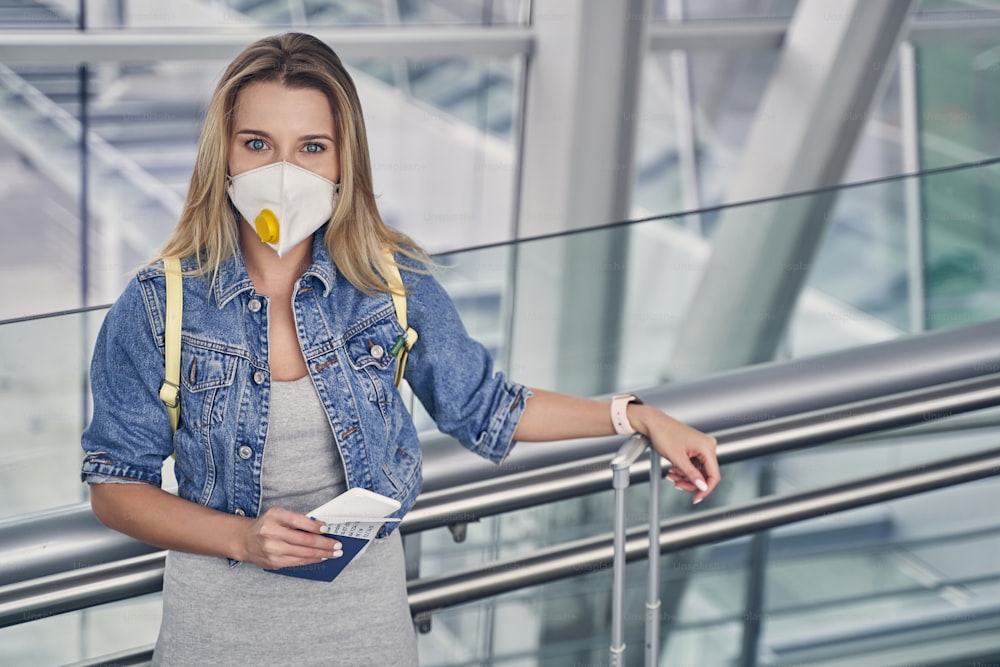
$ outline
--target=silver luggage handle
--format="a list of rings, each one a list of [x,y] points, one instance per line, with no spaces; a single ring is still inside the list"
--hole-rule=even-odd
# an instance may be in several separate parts
[[[659,530],[660,519],[659,500],[659,488],[662,466],[660,456],[649,445],[648,439],[639,433],[628,438],[611,461],[613,480],[615,509],[614,532],[612,619],[612,638],[610,650],[610,667],[623,667],[625,650],[623,613],[625,580],[626,491],[630,483],[630,468],[646,450],[650,449],[649,536],[646,613],[645,618],[645,667],[655,667],[658,661],[659,647],[659,612],[661,602],[659,592],[659,561],[660,553]]]

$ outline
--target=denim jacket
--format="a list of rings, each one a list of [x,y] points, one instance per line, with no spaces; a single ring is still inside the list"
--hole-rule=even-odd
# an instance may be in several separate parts
[[[239,253],[221,266],[214,285],[209,276],[185,276],[181,356],[181,422],[174,435],[158,392],[164,376],[165,279],[161,263],[141,270],[108,312],[98,337],[92,362],[93,419],[83,435],[82,480],[94,483],[129,480],[161,485],[161,462],[176,450],[175,472],[180,496],[213,509],[256,518],[261,503],[261,472],[267,426],[271,379],[268,361],[268,297],[256,293]],[[322,241],[322,229],[313,239],[313,262],[296,284],[292,304],[299,342],[314,386],[326,410],[345,467],[348,487],[362,487],[401,501],[400,517],[411,507],[421,487],[421,456],[416,430],[393,381],[396,358],[389,351],[402,332],[389,294],[365,295],[338,274]],[[406,288],[408,322],[420,335],[409,356],[404,378],[440,429],[483,458],[500,463],[511,450],[513,434],[531,392],[495,373],[487,350],[468,336],[448,295],[432,276],[402,270]],[[194,265],[190,258],[181,263],[186,270]]]

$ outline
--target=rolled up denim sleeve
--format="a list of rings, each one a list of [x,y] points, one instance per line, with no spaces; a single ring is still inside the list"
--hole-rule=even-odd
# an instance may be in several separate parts
[[[525,386],[509,381],[502,373],[494,371],[492,358],[484,346],[469,336],[452,301],[441,285],[432,276],[405,271],[402,278],[410,291],[407,298],[408,325],[418,332],[418,339],[410,353],[405,377],[415,394],[441,431],[456,438],[465,447],[486,459],[498,463],[504,460],[514,445],[513,435],[531,394]]]
[[[107,314],[98,335],[91,363],[91,386],[93,398],[93,418],[82,435],[81,443],[84,451],[81,478],[87,483],[118,482],[125,480],[144,482],[160,486],[162,462],[172,451],[172,434],[165,408],[159,397],[159,388],[164,375],[163,357],[154,337],[142,288],[134,279]]]

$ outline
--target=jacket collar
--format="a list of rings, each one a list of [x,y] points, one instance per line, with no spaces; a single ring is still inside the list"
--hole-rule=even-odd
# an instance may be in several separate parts
[[[237,247],[236,253],[220,264],[214,285],[215,301],[220,309],[239,294],[253,289],[253,284],[246,269],[241,250]],[[335,281],[336,271],[324,241],[326,225],[312,235],[312,263],[303,274],[303,278],[314,277],[323,284],[323,297],[328,297]]]

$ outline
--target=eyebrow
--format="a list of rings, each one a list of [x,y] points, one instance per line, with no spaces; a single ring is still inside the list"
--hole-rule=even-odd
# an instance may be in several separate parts
[[[304,135],[298,138],[299,141],[304,141],[320,139],[324,139],[333,143],[335,143],[332,137],[326,134],[310,134],[308,135]],[[274,138],[270,134],[264,131],[251,129],[243,129],[236,132],[237,135],[246,134],[258,135],[265,138],[270,139]]]

